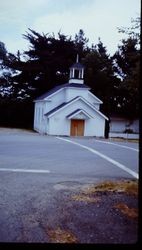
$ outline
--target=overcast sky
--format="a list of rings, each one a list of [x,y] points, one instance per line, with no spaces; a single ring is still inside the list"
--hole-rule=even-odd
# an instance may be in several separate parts
[[[83,29],[87,38],[89,38],[90,44],[98,42],[98,37],[100,37],[102,41],[107,48],[109,53],[112,54],[116,51],[118,44],[124,35],[118,33],[117,27],[127,27],[131,26],[131,19],[140,16],[140,0],[0,0],[0,41],[5,43],[6,48],[9,52],[16,53],[18,49],[22,52],[27,49],[29,45],[28,41],[23,38],[22,35],[27,33],[29,27],[40,33],[52,33],[52,31],[56,36],[59,30],[66,35],[71,35],[73,39],[76,33],[78,33],[79,29]]]

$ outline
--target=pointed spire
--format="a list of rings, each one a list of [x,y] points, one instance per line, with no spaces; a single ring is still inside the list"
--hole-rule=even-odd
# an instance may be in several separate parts
[[[79,61],[79,55],[77,53],[76,62],[77,64]]]

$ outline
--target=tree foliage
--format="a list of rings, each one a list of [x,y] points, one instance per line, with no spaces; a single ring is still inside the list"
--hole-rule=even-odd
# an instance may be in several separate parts
[[[21,72],[14,77],[13,76],[13,81],[17,82],[17,87],[22,88],[20,89],[26,90],[26,94],[32,98],[34,98],[39,95],[42,94],[52,88],[56,85],[66,82],[68,79],[69,68],[72,63],[75,59],[76,53],[76,49],[72,40],[66,36],[62,34],[58,33],[58,38],[56,39],[54,35],[44,34],[40,34],[33,30],[29,29],[29,31],[24,37],[30,44],[29,50],[24,52],[23,57],[24,55],[24,60],[20,60],[17,56],[10,55],[7,62],[6,62],[8,66]]]
[[[113,57],[113,58],[115,65],[115,71],[121,78],[121,82],[118,91],[118,95],[116,96],[120,111],[124,114],[129,116],[130,117],[137,117],[139,113],[139,96],[140,74],[140,59],[139,36],[137,32],[135,34],[134,29],[139,27],[138,21],[141,21],[138,19],[136,19],[137,26],[132,26],[132,28],[123,29],[122,31],[129,35],[127,39],[123,39],[121,45],[118,46],[118,49]]]
[[[115,102],[114,104],[115,89],[119,83],[119,79],[114,75],[113,63],[112,59],[107,52],[106,48],[103,44],[99,38],[99,41],[97,45],[92,47],[91,51],[89,52],[85,58],[84,63],[86,66],[86,70],[85,79],[86,83],[90,86],[93,93],[101,99],[105,103],[102,107],[102,111],[106,113],[109,117],[113,106],[113,111]]]
[[[7,52],[6,47],[5,49],[5,44],[4,43],[0,41],[0,60],[4,60],[6,56]]]
[[[88,39],[82,29],[75,35],[74,39],[59,32],[57,38],[56,38],[54,34],[41,34],[31,29],[22,36],[29,44],[29,49],[21,54],[19,50],[17,54],[7,53],[5,46],[1,41],[0,44],[0,53],[1,65],[4,70],[0,78],[0,102],[1,106],[0,110],[0,114],[6,110],[7,117],[11,117],[8,113],[8,105],[11,110],[11,114],[14,114],[21,118],[21,124],[24,124],[24,120],[31,124],[29,117],[33,118],[33,100],[37,97],[49,90],[55,86],[68,82],[70,66],[75,62],[77,53],[79,56],[80,60],[85,66],[85,82],[91,89],[91,91],[103,101],[102,110],[109,118],[114,113],[122,114],[126,116],[133,117],[138,116],[139,102],[138,94],[139,90],[139,75],[140,59],[139,36],[137,30],[139,26],[139,19],[134,21],[131,28],[120,28],[119,31],[128,35],[127,39],[123,39],[116,52],[113,56],[109,55],[106,48],[99,38],[97,45],[88,46]],[[22,111],[25,103],[25,108],[29,107],[27,115],[28,118],[21,116],[20,109],[14,113],[14,108],[21,107]]]
[[[134,20],[132,17],[131,22],[131,27],[124,27],[118,28],[118,32],[120,33],[127,34],[129,38],[135,39],[136,40],[138,45],[140,44],[140,17],[136,17]]]
[[[78,33],[78,34],[75,35],[75,39],[74,42],[76,50],[80,56],[80,58],[83,58],[85,53],[86,51],[86,53],[90,51],[89,47],[88,46],[89,39],[85,37],[85,34],[83,30],[81,28]]]

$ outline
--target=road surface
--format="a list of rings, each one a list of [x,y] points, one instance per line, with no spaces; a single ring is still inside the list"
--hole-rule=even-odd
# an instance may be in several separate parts
[[[58,225],[72,229],[73,232],[76,228],[74,223],[75,213],[80,221],[79,216],[82,216],[82,212],[77,209],[77,213],[71,201],[71,195],[77,192],[86,185],[99,183],[105,180],[116,180],[121,179],[134,180],[138,180],[138,143],[107,140],[96,138],[88,138],[58,137],[41,135],[31,132],[13,129],[0,129],[0,225],[0,242],[50,242],[51,229]],[[81,231],[79,238],[79,242],[95,243],[121,243],[134,242],[137,237],[136,231],[137,223],[132,224],[132,230],[127,230],[125,225],[120,221],[116,236],[102,236],[102,233],[98,234],[98,238],[95,239],[92,229],[93,214],[94,208],[90,206],[90,213],[87,207],[88,227],[86,223],[87,232],[90,232],[88,238],[85,238],[86,232]],[[128,232],[125,236],[122,227],[124,226],[124,231]],[[137,206],[137,201],[135,200],[133,205]],[[71,216],[69,210],[74,213]],[[128,222],[127,228],[131,228]],[[121,225],[121,235],[119,233]],[[108,206],[105,200],[106,207]],[[82,209],[82,204],[79,208]]]

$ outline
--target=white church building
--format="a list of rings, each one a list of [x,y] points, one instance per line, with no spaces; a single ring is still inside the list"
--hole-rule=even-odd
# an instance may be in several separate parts
[[[109,120],[104,114],[99,111],[102,101],[90,92],[90,88],[84,84],[84,66],[78,62],[78,57],[76,63],[71,66],[70,71],[70,75],[68,83],[57,86],[52,89],[46,93],[34,100],[35,104],[34,117],[34,130],[40,133],[43,133],[48,135],[71,136],[95,136],[104,137],[105,127],[105,120]]]

